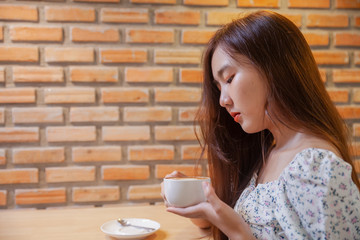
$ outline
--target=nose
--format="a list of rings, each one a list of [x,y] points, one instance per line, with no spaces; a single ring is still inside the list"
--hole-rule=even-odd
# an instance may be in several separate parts
[[[219,100],[220,106],[225,107],[230,106],[232,103],[232,101],[230,97],[227,93],[226,91],[222,90],[220,95],[220,99]]]

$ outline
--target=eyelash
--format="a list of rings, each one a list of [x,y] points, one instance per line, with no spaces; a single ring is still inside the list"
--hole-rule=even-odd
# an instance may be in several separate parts
[[[231,76],[229,79],[228,78],[226,82],[229,83],[227,84],[231,83],[234,77],[235,76]]]

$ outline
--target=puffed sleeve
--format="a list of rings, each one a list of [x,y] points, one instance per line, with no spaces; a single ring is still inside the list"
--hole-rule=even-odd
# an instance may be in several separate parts
[[[308,149],[298,154],[280,176],[278,197],[277,198],[277,205],[274,214],[284,231],[283,233],[289,239],[360,239],[360,198],[358,189],[351,179],[351,166],[331,152],[326,150],[316,149]]]

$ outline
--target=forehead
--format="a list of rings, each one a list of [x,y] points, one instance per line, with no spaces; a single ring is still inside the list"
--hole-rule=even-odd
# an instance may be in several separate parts
[[[221,47],[217,47],[214,52],[211,61],[211,67],[213,75],[215,78],[227,68],[235,67],[250,68],[254,68],[254,66],[250,59],[248,58],[244,55],[239,54],[235,54],[231,55],[228,51]]]
[[[219,47],[217,47],[214,52],[211,61],[211,67],[214,78],[218,78],[217,77],[221,70],[222,71],[227,67],[233,65],[234,65],[234,61],[226,51]]]

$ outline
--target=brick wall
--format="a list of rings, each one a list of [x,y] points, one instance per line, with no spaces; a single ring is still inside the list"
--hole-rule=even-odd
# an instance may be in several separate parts
[[[100,205],[108,203],[145,202],[160,201],[160,183],[163,176],[176,168],[192,175],[194,165],[199,153],[192,122],[195,110],[200,97],[201,59],[205,44],[219,26],[237,17],[240,12],[259,9],[270,9],[286,15],[301,29],[312,48],[326,86],[339,111],[349,124],[356,139],[360,136],[360,0],[354,0],[130,0],[73,0],[27,1],[1,0],[0,8],[0,208],[64,206],[69,205]],[[203,164],[198,171],[203,173],[207,170]],[[360,163],[356,170],[360,172]]]

